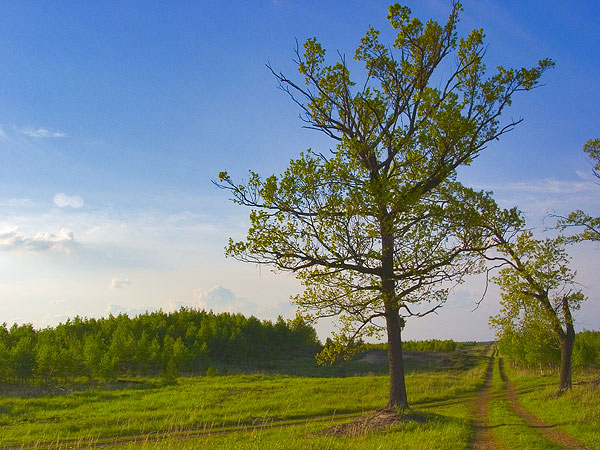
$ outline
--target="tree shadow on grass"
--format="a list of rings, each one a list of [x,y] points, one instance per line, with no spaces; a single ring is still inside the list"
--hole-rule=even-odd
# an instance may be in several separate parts
[[[0,383],[0,398],[18,398],[22,399],[59,396],[69,395],[73,393],[101,391],[143,390],[160,387],[161,384],[159,379],[131,380],[118,380],[107,382],[90,381],[82,382],[72,382],[66,381],[59,384],[42,384]]]

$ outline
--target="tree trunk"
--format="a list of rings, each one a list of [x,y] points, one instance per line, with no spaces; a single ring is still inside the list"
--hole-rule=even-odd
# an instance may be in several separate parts
[[[575,333],[572,315],[570,309],[569,302],[570,298],[569,295],[564,295],[562,299],[562,313],[565,324],[566,333],[561,333],[559,341],[561,345],[561,361],[559,385],[559,394],[571,389],[572,387],[572,353],[575,340]]]
[[[572,353],[575,340],[575,332],[572,324],[567,324],[565,337],[560,341],[561,347],[561,360],[559,386],[559,393],[572,389]]]
[[[394,277],[394,247],[393,220],[387,209],[382,207],[380,217],[380,229],[382,241],[381,266],[382,294],[384,303],[388,341],[388,357],[390,380],[390,387],[388,407],[409,408],[405,384],[402,350],[402,341],[399,308],[395,290],[396,284]]]
[[[404,372],[400,318],[399,316],[398,309],[386,309],[386,320],[388,340],[388,354],[390,381],[390,389],[389,394],[388,407],[394,407],[407,408],[409,407],[406,390]]]

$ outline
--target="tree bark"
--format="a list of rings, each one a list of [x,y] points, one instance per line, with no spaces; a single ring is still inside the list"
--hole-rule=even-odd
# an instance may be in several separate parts
[[[394,273],[394,236],[392,230],[392,217],[385,207],[382,207],[380,213],[380,230],[382,238],[381,263],[381,270],[382,294],[384,303],[388,343],[388,360],[390,379],[390,386],[388,407],[409,408],[406,392],[403,362],[401,328],[399,310],[395,289],[396,285],[393,277]]]
[[[569,302],[570,298],[569,295],[564,295],[562,299],[562,313],[565,323],[566,332],[560,334],[561,354],[561,361],[559,385],[559,394],[571,389],[572,387],[572,353],[575,340],[575,332],[573,322],[573,318],[570,309]]]
[[[559,393],[572,389],[572,353],[575,340],[575,332],[572,324],[567,324],[566,329],[566,333],[560,342],[561,346],[561,360],[559,386]]]
[[[409,407],[406,390],[405,381],[402,348],[401,327],[399,313],[398,309],[389,308],[386,312],[386,320],[388,340],[388,354],[390,381],[390,389],[389,394],[388,407],[399,407],[404,409]]]

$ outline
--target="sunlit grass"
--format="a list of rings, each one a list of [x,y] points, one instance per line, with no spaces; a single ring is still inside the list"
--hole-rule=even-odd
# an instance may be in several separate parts
[[[558,374],[554,375],[541,377],[537,374],[525,372],[518,372],[505,365],[506,374],[513,382],[519,394],[519,401],[526,410],[550,424],[554,424],[558,428],[565,431],[586,445],[592,446],[592,448],[600,448],[600,385],[587,382],[577,383],[582,380],[587,381],[599,377],[598,371],[587,373],[575,372],[574,377],[575,383],[572,390],[562,395],[557,395],[558,381]]]
[[[496,360],[492,380],[491,390],[492,400],[488,406],[488,414],[489,424],[492,430],[494,436],[505,448],[512,449],[549,450],[560,449],[561,447],[555,445],[542,436],[536,429],[531,427],[525,420],[511,409],[506,393],[506,383],[502,380],[499,369],[499,360]]]
[[[277,428],[258,428],[242,433],[218,434],[188,439],[172,439],[155,442],[132,443],[124,448],[134,450],[157,450],[166,448],[178,450],[189,450],[201,448],[220,449],[347,449],[396,449],[400,448],[409,450],[424,449],[441,449],[463,450],[468,448],[468,443],[471,436],[471,423],[468,417],[468,408],[464,403],[461,407],[456,406],[441,408],[433,415],[418,410],[412,411],[424,419],[424,423],[408,422],[389,428],[385,433],[375,432],[356,437],[330,436],[319,435],[317,432],[336,423],[336,421],[314,422]],[[457,417],[457,411],[459,416],[464,416],[463,420]]]
[[[313,432],[375,409],[387,403],[388,376],[365,376],[338,378],[299,377],[257,374],[210,377],[181,378],[177,384],[164,386],[154,380],[147,381],[138,387],[107,390],[94,389],[28,398],[10,397],[0,398],[1,445],[30,445],[58,440],[74,448],[100,442],[108,444],[117,437],[120,441],[131,439],[133,448],[164,448],[166,438],[169,448],[201,448],[201,443],[210,440],[210,448],[235,448],[237,441],[244,448],[281,448],[282,439],[293,444],[284,448],[348,448],[348,438],[317,436]],[[428,442],[428,448],[450,448],[437,443],[444,436],[452,435],[453,448],[465,448],[472,432],[470,399],[482,382],[485,360],[475,367],[469,366],[443,371],[414,373],[407,375],[407,386],[414,411],[424,417],[424,423],[407,423],[396,427],[385,434],[378,433],[357,438],[357,448],[391,448],[399,442],[408,442],[419,434],[419,443]],[[162,444],[151,441],[160,437]],[[250,431],[239,433],[250,426]],[[200,435],[211,431],[211,436]],[[215,434],[230,431],[235,433]]]

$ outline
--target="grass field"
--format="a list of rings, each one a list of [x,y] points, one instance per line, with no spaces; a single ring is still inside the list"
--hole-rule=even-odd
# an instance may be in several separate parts
[[[352,420],[386,404],[389,379],[380,368],[366,364],[350,365],[343,369],[348,373],[357,372],[356,376],[336,376],[342,369],[332,367],[330,376],[324,376],[321,368],[315,369],[318,376],[295,376],[276,374],[262,374],[180,378],[175,385],[164,385],[156,378],[108,386],[71,388],[65,392],[38,387],[13,388],[0,397],[0,448],[65,449],[69,448],[188,449],[281,449],[468,449],[474,435],[473,418],[475,394],[483,384],[488,358],[483,355],[485,348],[479,347],[474,353],[456,352],[451,358],[442,354],[436,367],[434,354],[422,359],[413,358],[406,381],[411,405],[409,419],[382,432],[373,432],[358,436],[329,436],[318,433],[334,425]],[[573,393],[559,398],[552,396],[554,379],[529,376],[509,372],[522,396],[524,406],[532,410],[541,409],[539,416],[550,421],[562,410],[572,411],[572,422],[559,424],[583,442],[600,446],[589,426],[598,425],[598,386],[576,385]],[[557,448],[547,445],[509,409],[503,395],[503,382],[495,369],[492,388],[494,393],[488,414],[497,436],[509,448]],[[310,374],[309,368],[304,366],[304,373]]]
[[[191,441],[188,436],[201,435],[196,440],[211,440],[211,447],[235,448],[237,441],[244,448],[268,448],[270,441],[275,449],[284,439],[286,443],[297,442],[297,448],[310,448],[318,442],[326,448],[345,448],[344,439],[313,436],[313,431],[322,429],[385,405],[387,399],[388,375],[373,375],[382,372],[381,368],[367,364],[354,364],[344,369],[364,372],[361,376],[336,377],[310,376],[300,377],[272,374],[237,375],[182,378],[174,385],[163,385],[157,380],[138,380],[135,384],[49,393],[43,389],[15,389],[0,399],[1,442],[3,446],[31,446],[52,441],[82,446],[96,442],[108,443],[116,438],[121,441],[170,437],[169,448],[194,448],[200,443]],[[407,383],[414,413],[422,416],[426,424],[408,423],[402,425],[402,440],[417,432],[432,442],[439,440],[440,434],[456,436],[457,448],[463,448],[470,435],[469,402],[456,403],[457,398],[468,398],[481,383],[486,358],[460,353],[450,360],[444,355],[440,360],[445,364],[433,370],[431,358],[423,358],[423,364],[411,363]],[[358,438],[365,449],[381,441],[382,436]],[[162,444],[144,444],[148,448],[159,448]],[[245,429],[250,430],[245,433],[230,433]],[[335,375],[341,368],[331,368]],[[314,368],[319,374],[324,369]],[[397,438],[388,438],[397,444]]]
[[[565,431],[580,441],[595,448],[600,449],[600,387],[598,383],[599,371],[576,371],[573,377],[575,383],[571,391],[559,396],[557,395],[558,375],[554,374],[543,376],[531,373],[518,371],[505,366],[506,373],[514,383],[519,396],[519,402],[531,413],[548,423],[556,424],[557,428]],[[596,383],[591,383],[592,379]]]

